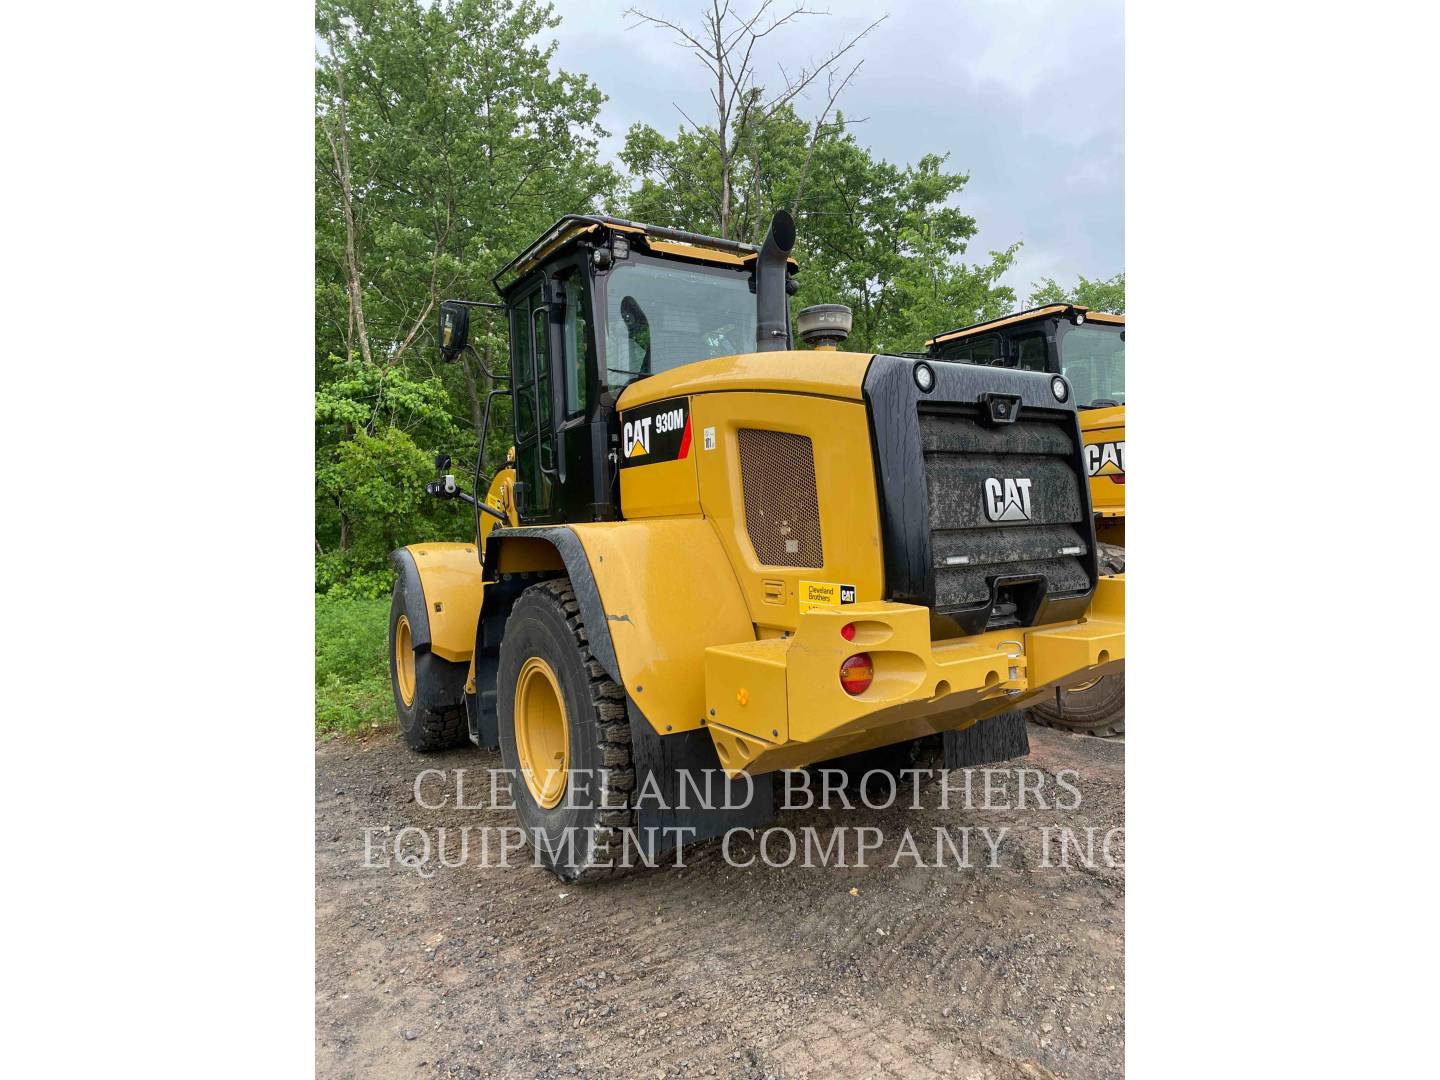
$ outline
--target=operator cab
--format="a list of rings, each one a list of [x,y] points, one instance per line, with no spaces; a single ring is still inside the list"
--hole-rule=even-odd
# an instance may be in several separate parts
[[[631,382],[709,358],[791,347],[787,296],[794,291],[793,220],[781,211],[762,247],[599,215],[567,215],[495,276],[493,283],[503,302],[509,341],[508,393],[512,396],[516,457],[516,504],[522,522],[540,524],[618,518],[616,400]],[[446,301],[440,309],[441,354],[452,360],[466,347],[469,302]]]
[[[1070,383],[1079,409],[1125,405],[1124,374],[1125,316],[1093,311],[1079,305],[1053,304],[941,334],[926,343],[927,355],[938,360],[1023,369],[1063,375]]]

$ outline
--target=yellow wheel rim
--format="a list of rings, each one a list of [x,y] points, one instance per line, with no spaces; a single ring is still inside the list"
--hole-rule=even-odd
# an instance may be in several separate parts
[[[397,685],[403,703],[408,707],[414,703],[416,682],[415,659],[408,617],[402,614],[397,621],[394,635],[395,649],[395,666]]]
[[[1103,676],[1096,678],[1068,688],[1067,692],[1072,694],[1077,693],[1081,693],[1092,688],[1100,682]]]
[[[514,710],[516,745],[522,775],[533,798],[543,808],[552,808],[560,802],[566,788],[568,764],[568,721],[557,677],[548,663],[539,657],[531,657],[524,662],[517,681]]]

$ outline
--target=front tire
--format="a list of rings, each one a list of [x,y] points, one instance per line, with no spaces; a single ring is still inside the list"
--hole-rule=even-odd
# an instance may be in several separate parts
[[[394,703],[403,738],[411,749],[423,753],[434,753],[468,743],[468,727],[464,703],[464,691],[469,665],[444,660],[427,650],[415,650],[403,583],[397,580],[390,613],[389,660]]]
[[[497,706],[501,757],[511,779],[512,799],[522,826],[539,862],[565,881],[589,881],[624,873],[637,854],[626,846],[626,832],[634,827],[633,797],[636,779],[631,754],[631,736],[624,689],[609,678],[590,652],[579,605],[567,577],[534,584],[521,594],[508,617],[500,648],[497,684]]]
[[[1125,703],[1124,674],[1103,676],[1079,688],[1057,691],[1056,697],[1031,707],[1031,718],[1041,724],[1078,733],[1104,737],[1121,736],[1125,730]],[[1097,551],[1100,571],[1104,576],[1125,573],[1125,548],[1100,542]]]

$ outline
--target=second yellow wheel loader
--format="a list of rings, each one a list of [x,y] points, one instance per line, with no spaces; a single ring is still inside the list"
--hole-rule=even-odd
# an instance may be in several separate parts
[[[425,752],[469,741],[501,749],[520,821],[541,862],[567,881],[604,876],[675,846],[771,820],[773,774],[941,735],[948,767],[989,763],[1029,752],[1015,709],[1124,667],[1123,576],[1105,575],[1099,561],[1075,395],[1063,376],[840,351],[849,313],[831,304],[799,313],[797,328],[814,350],[794,349],[789,311],[794,222],[778,212],[762,247],[595,215],[566,217],[496,276],[511,340],[506,392],[513,396],[514,450],[493,479],[477,461],[473,494],[447,474],[429,490],[475,504],[474,542],[414,544],[399,551],[390,638],[396,707],[409,745]],[[452,360],[467,347],[470,303],[447,301],[441,308],[441,353]]]
[[[927,342],[927,355],[935,359],[1060,374],[1071,384],[1078,408],[1102,571],[1119,574],[1125,570],[1125,482],[1124,377],[1125,317],[1069,304],[1053,304],[948,332]],[[1057,689],[1052,700],[1035,702],[1031,710],[1036,719],[1048,725],[1100,736],[1121,735],[1124,731],[1124,676],[1119,674],[1098,678],[1068,689]]]

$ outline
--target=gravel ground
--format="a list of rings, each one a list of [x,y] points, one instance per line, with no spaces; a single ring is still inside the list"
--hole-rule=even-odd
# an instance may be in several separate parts
[[[472,864],[415,871],[387,856],[386,838],[409,826],[429,831],[513,824],[511,812],[455,807],[454,769],[473,777],[500,766],[498,754],[468,748],[424,759],[409,753],[393,731],[323,743],[316,749],[316,1026],[320,1077],[968,1077],[1117,1077],[1123,1075],[1123,832],[1111,844],[1112,860],[1082,861],[1071,848],[1068,866],[1045,865],[1044,829],[1050,829],[1049,863],[1059,863],[1058,829],[1107,831],[1124,825],[1123,744],[1032,727],[1029,784],[1026,809],[1017,808],[1014,768],[993,773],[1007,789],[984,805],[942,807],[937,783],[921,788],[922,809],[910,809],[909,794],[888,810],[782,810],[775,824],[794,828],[881,827],[887,842],[860,867],[731,867],[716,841],[687,850],[683,866],[666,866],[595,886],[566,886],[533,866],[489,867]],[[933,831],[1008,827],[993,867],[977,833],[969,866],[919,867],[894,855],[906,828],[933,862]],[[426,803],[451,795],[442,809],[427,809],[414,800],[416,775],[427,766],[448,771],[427,781]],[[731,852],[748,860],[758,845],[742,839]],[[1056,780],[1058,774],[1079,790],[1080,804]],[[1047,808],[1034,805],[1037,783]]]

